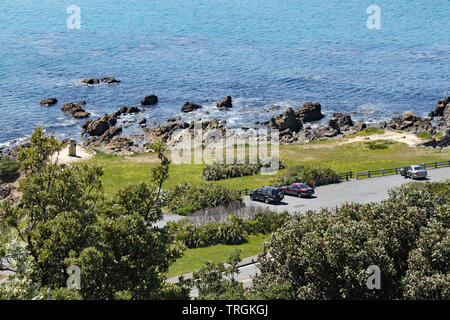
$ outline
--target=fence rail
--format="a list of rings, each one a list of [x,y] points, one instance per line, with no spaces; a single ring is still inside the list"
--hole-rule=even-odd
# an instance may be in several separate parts
[[[389,175],[400,174],[400,171],[405,167],[399,167],[395,168],[386,169],[378,170],[373,170],[362,172],[355,172],[357,173],[351,171],[338,174],[341,181],[348,181],[354,178],[358,180],[365,178],[372,178],[376,177]],[[433,169],[446,167],[450,167],[450,160],[446,160],[446,161],[426,163],[419,165],[426,169]],[[241,196],[245,195],[245,196],[249,195],[250,191],[248,188],[240,190],[234,190]]]
[[[371,178],[375,177],[388,175],[399,174],[404,167],[399,167],[395,168],[386,169],[378,170],[372,170],[364,172],[357,172],[356,175],[356,179],[367,178]],[[446,161],[436,162],[420,164],[424,169],[433,169],[437,168],[450,167],[450,160]]]

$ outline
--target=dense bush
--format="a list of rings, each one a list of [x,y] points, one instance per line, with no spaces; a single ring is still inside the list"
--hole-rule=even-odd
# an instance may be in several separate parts
[[[256,213],[256,215],[250,219],[246,220],[234,214],[228,216],[226,221],[211,222],[200,225],[195,224],[186,219],[176,222],[169,222],[168,225],[172,231],[176,239],[184,243],[189,248],[193,248],[204,247],[221,243],[224,244],[241,244],[247,240],[247,235],[261,233],[266,234],[274,231],[281,227],[289,215],[287,212],[280,213],[272,212],[267,210]]]
[[[5,156],[0,158],[0,182],[3,183],[8,183],[16,181],[19,177],[20,162],[16,161],[9,157]]]
[[[197,210],[210,207],[215,207],[221,205],[227,205],[237,201],[242,201],[237,192],[220,185],[211,183],[195,184],[186,183],[178,185],[172,190],[169,192],[167,205],[170,211],[177,214],[188,215]]]
[[[323,209],[319,212],[309,212],[305,215],[293,215],[268,241],[266,247],[267,253],[260,261],[261,275],[255,279],[253,289],[255,296],[259,297],[276,296],[284,298],[309,299],[450,299],[450,207],[447,196],[441,196],[449,190],[450,181],[443,183],[412,183],[390,192],[389,198],[382,203],[358,204],[346,204],[334,210]],[[381,288],[373,290],[367,288],[368,275],[367,270],[370,265],[377,265],[381,271]],[[276,290],[267,291],[264,290],[275,283],[281,284]]]
[[[243,223],[243,219],[238,217],[235,215],[231,215],[227,222],[214,222],[202,225],[197,225],[190,223],[186,220],[184,220],[177,222],[169,222],[168,224],[174,235],[176,240],[182,241],[188,248],[193,248],[204,247],[221,243],[224,244],[239,244],[247,240],[247,234]]]
[[[365,142],[365,145],[366,143],[368,149],[373,150],[387,149],[389,146],[390,145],[394,143],[391,141],[383,140],[379,140],[381,141],[373,141]]]
[[[289,185],[296,182],[302,182],[314,187],[317,186],[335,183],[339,182],[339,175],[333,170],[329,168],[317,167],[306,167],[300,165],[289,169],[288,173],[281,176],[276,180],[276,185],[279,186],[285,185]]]
[[[221,164],[215,163],[210,165],[206,165],[203,170],[203,176],[204,180],[209,181],[214,181],[237,177],[248,176],[256,174],[260,172],[262,168],[270,168],[270,161],[260,161],[258,158],[257,163],[251,163],[247,160],[242,164],[235,162],[231,164]],[[284,169],[284,164],[279,160],[279,169]]]

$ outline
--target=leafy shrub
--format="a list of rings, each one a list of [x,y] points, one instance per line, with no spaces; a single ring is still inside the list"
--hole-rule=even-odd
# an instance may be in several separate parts
[[[339,182],[339,175],[333,170],[329,168],[317,167],[306,167],[302,165],[291,168],[288,173],[281,176],[275,181],[277,186],[285,185],[289,185],[296,182],[302,182],[314,187],[317,186],[335,183]]]
[[[183,242],[188,248],[194,248],[210,246],[221,243],[224,244],[241,244],[247,240],[247,233],[243,223],[243,219],[232,214],[226,222],[214,222],[202,225],[196,225],[191,223],[187,220],[183,220],[176,222],[169,222],[168,225],[174,234],[176,239]]]
[[[433,138],[431,134],[428,132],[419,132],[421,133],[417,133],[416,135],[418,138],[430,140]]]
[[[270,168],[270,160],[261,161],[259,158],[256,163],[249,163],[248,159],[246,159],[245,163],[241,164],[236,162],[236,160],[231,164],[221,164],[215,163],[210,165],[206,165],[203,170],[203,176],[204,180],[209,181],[214,181],[237,177],[248,176],[256,174],[260,172],[262,168]],[[282,169],[286,166],[279,160],[279,168]]]
[[[18,179],[20,174],[19,175],[20,164],[19,162],[9,157],[5,156],[0,158],[0,182],[7,183],[13,182],[17,180]]]
[[[187,219],[176,222],[169,222],[168,225],[172,231],[176,239],[184,243],[189,248],[193,248],[204,247],[219,244],[240,244],[246,241],[249,234],[257,234],[261,233],[266,234],[273,232],[281,227],[290,214],[286,212],[279,213],[267,210],[256,213],[252,218],[245,220],[234,213],[227,217],[226,221],[214,222],[198,225],[193,223]]]
[[[368,149],[373,150],[387,149],[389,146],[390,145],[394,143],[392,141],[382,140],[380,141],[375,141],[365,142],[365,145],[366,143]]]
[[[276,295],[298,299],[449,299],[450,260],[449,249],[450,206],[447,199],[441,195],[449,189],[450,181],[442,183],[412,183],[389,192],[389,198],[381,203],[357,204],[346,204],[334,209],[324,209],[318,212],[312,211],[290,217],[279,230],[275,232],[266,244],[267,255],[264,255],[260,262],[261,275],[254,281],[257,296],[265,296],[264,289],[274,283],[283,284]],[[369,275],[366,271],[370,265],[377,265],[381,271],[381,289],[368,291],[367,282]]]
[[[197,210],[210,207],[215,207],[221,205],[226,205],[238,201],[242,201],[237,192],[220,185],[211,183],[196,184],[184,183],[177,186],[172,190],[169,193],[167,206],[172,212],[185,215],[188,215]]]

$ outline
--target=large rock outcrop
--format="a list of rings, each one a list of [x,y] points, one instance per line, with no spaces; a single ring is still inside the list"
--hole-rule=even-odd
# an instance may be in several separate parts
[[[270,129],[277,129],[281,131],[290,130],[288,131],[298,132],[302,127],[302,122],[299,118],[298,119],[296,114],[292,108],[287,108],[285,112],[281,114],[276,117],[272,117],[269,121],[268,125]]]
[[[303,123],[321,120],[324,116],[321,112],[321,104],[317,102],[305,102],[302,107],[295,112],[297,116]]]
[[[112,115],[106,114],[101,117],[95,120],[88,120],[84,123],[82,127],[84,131],[84,135],[85,134],[89,136],[101,136],[113,126],[117,123],[117,118]]]
[[[400,117],[395,117],[390,120],[387,124],[388,129],[396,130],[400,130],[411,133],[415,134],[423,132],[427,132],[431,134],[436,134],[436,127],[431,124],[430,119],[425,118],[425,119],[420,118],[420,117],[412,112],[406,112]]]

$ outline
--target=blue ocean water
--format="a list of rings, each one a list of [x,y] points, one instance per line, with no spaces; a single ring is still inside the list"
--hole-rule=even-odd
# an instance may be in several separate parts
[[[0,147],[30,135],[37,125],[62,137],[79,138],[84,120],[75,120],[60,111],[63,102],[87,100],[86,109],[95,116],[118,110],[123,105],[137,105],[143,96],[156,93],[160,100],[158,105],[146,108],[145,114],[151,125],[162,123],[170,116],[179,115],[180,106],[187,100],[205,105],[208,115],[202,109],[182,117],[186,120],[219,116],[228,120],[230,126],[250,125],[257,120],[266,120],[273,114],[262,111],[273,104],[298,108],[304,101],[319,101],[328,115],[334,111],[350,112],[354,118],[369,121],[378,121],[409,110],[421,115],[428,113],[442,97],[450,95],[450,0],[395,1],[375,0],[203,0],[165,1],[133,0],[126,1],[102,0],[91,1],[83,0],[0,0]],[[112,76],[123,81],[117,85],[81,86],[79,82],[81,78]],[[381,8],[381,29],[367,29],[366,22],[369,16],[366,11],[371,4]],[[67,29],[67,7],[77,5],[81,11],[81,29]],[[234,107],[231,111],[217,112],[214,103],[228,94],[234,98]],[[40,99],[55,97],[60,101],[56,106],[40,107]],[[132,126],[128,131],[139,130]]]

